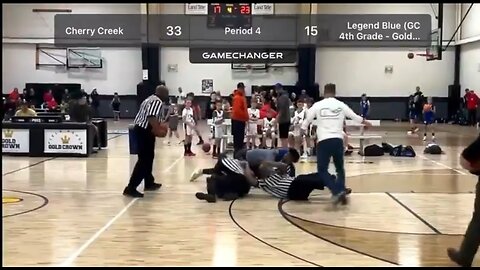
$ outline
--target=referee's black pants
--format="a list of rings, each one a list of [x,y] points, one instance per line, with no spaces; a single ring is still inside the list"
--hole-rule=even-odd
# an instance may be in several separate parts
[[[246,122],[244,121],[233,120],[232,118],[231,122],[232,128],[231,132],[233,136],[234,150],[234,155],[244,147],[244,138],[245,136]]]
[[[214,194],[220,198],[222,198],[227,194],[237,194],[240,198],[248,194],[251,187],[248,181],[245,176],[237,173],[233,171],[229,168],[223,164],[222,160],[225,156],[220,156],[214,168],[207,169],[203,169],[202,173],[205,174],[211,175],[210,180],[207,180],[207,192],[210,194]]]
[[[153,185],[154,181],[153,174],[152,176],[153,163],[155,152],[155,137],[150,129],[145,129],[140,127],[136,125],[134,128],[135,139],[137,146],[138,154],[138,159],[136,163],[130,178],[128,186],[130,190],[136,189],[145,178],[145,188]]]
[[[312,191],[316,189],[323,190],[325,186],[325,184],[319,176],[318,173],[307,174],[299,175],[293,180],[288,190],[288,198],[291,200],[307,200]]]

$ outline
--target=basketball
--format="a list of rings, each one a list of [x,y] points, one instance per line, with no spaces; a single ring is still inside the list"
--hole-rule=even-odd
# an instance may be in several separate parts
[[[207,153],[210,151],[211,147],[212,146],[208,143],[204,143],[202,146],[202,150]]]
[[[163,123],[158,126],[158,127],[153,130],[152,131],[156,137],[160,137],[161,138],[166,137],[168,130],[168,126],[165,124]]]
[[[409,59],[413,59],[414,57],[414,53],[408,53],[408,55],[407,55]]]

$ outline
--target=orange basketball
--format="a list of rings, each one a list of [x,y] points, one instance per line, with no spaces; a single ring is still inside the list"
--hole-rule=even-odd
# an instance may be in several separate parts
[[[211,150],[211,145],[208,143],[204,143],[202,146],[202,150],[207,153]]]
[[[168,125],[161,123],[158,127],[153,130],[152,131],[154,135],[161,138],[166,137],[168,130]]]

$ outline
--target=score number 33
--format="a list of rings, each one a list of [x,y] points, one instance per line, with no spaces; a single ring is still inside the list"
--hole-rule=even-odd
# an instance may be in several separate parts
[[[181,26],[167,26],[166,29],[167,30],[166,35],[169,36],[178,36],[182,35],[182,30]]]

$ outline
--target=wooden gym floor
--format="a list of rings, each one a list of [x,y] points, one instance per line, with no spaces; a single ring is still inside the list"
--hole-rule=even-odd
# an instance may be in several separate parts
[[[205,190],[204,181],[189,183],[188,178],[195,168],[212,166],[216,162],[197,147],[198,157],[184,159],[182,145],[167,146],[158,138],[153,176],[164,185],[160,191],[147,193],[144,199],[130,199],[121,195],[136,159],[128,153],[128,135],[109,135],[109,148],[89,158],[28,158],[2,156],[3,184],[3,261],[6,266],[53,265],[102,266],[140,265],[145,266],[189,265],[204,266],[424,266],[451,266],[444,250],[449,246],[458,247],[473,209],[473,192],[477,179],[459,167],[458,156],[463,147],[474,139],[479,132],[472,128],[443,125],[437,127],[437,140],[447,154],[439,156],[424,156],[422,138],[406,136],[406,124],[387,123],[373,132],[384,134],[387,141],[393,144],[412,144],[419,155],[415,158],[392,158],[388,156],[373,158],[363,158],[355,154],[346,158],[347,184],[354,189],[349,206],[335,210],[330,206],[328,191],[316,192],[309,202],[281,202],[256,190],[246,198],[232,202],[221,201],[212,205],[194,198],[195,192]],[[315,163],[297,164],[298,173],[315,171]],[[109,123],[109,129],[124,129],[129,122]],[[474,265],[480,266],[480,259],[478,254]]]

